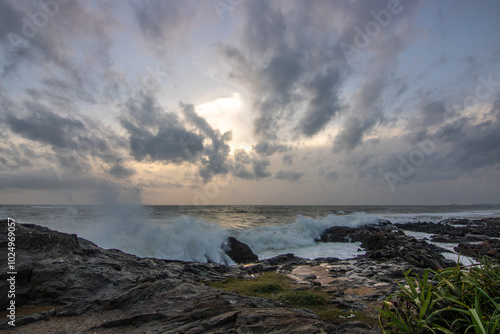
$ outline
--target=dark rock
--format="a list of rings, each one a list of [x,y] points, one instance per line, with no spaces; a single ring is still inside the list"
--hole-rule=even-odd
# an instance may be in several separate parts
[[[467,256],[479,259],[483,256],[488,256],[493,259],[500,261],[500,240],[496,239],[490,239],[479,244],[459,243],[457,247],[454,248],[456,252],[464,256]]]
[[[443,242],[462,242],[467,235],[483,235],[492,238],[496,238],[500,237],[500,218],[485,218],[476,220],[462,219],[449,219],[434,223],[422,222],[402,224],[395,224],[398,228],[406,230],[435,234],[433,241],[437,238],[445,238]]]
[[[222,248],[229,257],[235,262],[239,264],[245,263],[254,262],[258,261],[258,255],[254,254],[250,247],[246,244],[241,242],[233,237],[227,237],[227,243],[222,246]]]
[[[487,236],[483,235],[470,234],[466,234],[464,240],[465,241],[471,242],[484,241],[490,240],[491,239]]]
[[[444,250],[423,240],[418,240],[413,237],[409,237],[403,234],[395,233],[389,230],[379,230],[372,233],[363,240],[362,245],[367,251],[366,255],[368,258],[380,260],[387,260],[400,257],[412,264],[421,268],[431,268],[435,270],[444,268],[450,266],[452,262],[446,260],[440,253]]]
[[[351,232],[353,235],[357,230],[354,228],[349,227],[345,226],[334,226],[327,229],[321,234],[320,238],[321,239],[316,241],[331,242],[346,242],[346,238],[351,238],[352,241],[352,239],[350,236]]]

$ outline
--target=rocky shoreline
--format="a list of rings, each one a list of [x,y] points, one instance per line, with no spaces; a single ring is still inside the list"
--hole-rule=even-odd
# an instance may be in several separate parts
[[[383,300],[397,289],[396,281],[403,281],[403,271],[411,269],[418,273],[429,267],[435,269],[457,265],[440,254],[446,250],[424,240],[418,240],[405,234],[402,229],[433,233],[431,240],[441,237],[459,243],[457,249],[472,256],[487,255],[494,259],[499,259],[500,218],[463,222],[459,225],[448,222],[395,225],[385,222],[376,226],[367,226],[355,229],[344,227],[332,227],[322,234],[318,242],[360,241],[367,254],[352,259],[344,260],[329,258],[306,260],[287,254],[259,262],[248,246],[236,240],[228,240],[225,250],[235,262],[246,263],[232,266],[210,263],[199,263],[141,258],[115,250],[104,250],[87,240],[32,224],[16,224],[16,326],[11,328],[5,314],[0,324],[0,330],[7,329],[13,333],[261,333],[379,333],[379,329],[355,318],[344,321],[324,321],[315,313],[305,309],[294,309],[275,300],[246,296],[209,287],[202,282],[219,281],[229,277],[251,278],[266,272],[276,272],[288,275],[294,280],[294,289],[313,288],[325,292],[330,298],[329,302],[348,312],[360,312],[376,318],[374,307],[380,307]],[[0,238],[1,254],[7,254],[7,221],[0,221],[3,232]],[[8,275],[4,271],[0,274],[2,291],[6,291]],[[2,297],[1,306],[5,311],[9,301]],[[7,268],[6,258],[1,258],[0,266]]]

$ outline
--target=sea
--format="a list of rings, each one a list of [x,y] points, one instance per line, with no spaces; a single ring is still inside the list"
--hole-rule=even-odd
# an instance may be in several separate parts
[[[20,223],[34,223],[62,232],[76,234],[95,243],[99,246],[108,249],[113,248],[142,257],[201,262],[214,262],[231,265],[235,264],[221,248],[228,236],[233,236],[250,246],[260,259],[264,259],[291,252],[297,256],[309,259],[324,257],[351,258],[364,254],[359,243],[323,243],[315,241],[326,228],[333,226],[347,226],[356,227],[368,224],[377,224],[379,220],[385,219],[395,223],[422,222],[438,222],[445,219],[456,218],[478,219],[492,217],[500,217],[500,205],[401,206],[223,206],[158,206],[136,205],[65,206],[55,205],[0,205],[0,218],[11,218]],[[424,233],[406,232],[418,238],[427,238],[431,236]],[[446,257],[458,260],[458,254],[443,253]],[[452,251],[455,244],[437,244]]]

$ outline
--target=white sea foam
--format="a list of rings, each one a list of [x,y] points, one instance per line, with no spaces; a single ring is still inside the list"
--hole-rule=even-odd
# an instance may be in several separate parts
[[[314,242],[326,228],[333,226],[348,226],[355,227],[367,224],[377,223],[377,216],[361,213],[340,216],[332,215],[322,218],[312,218],[299,215],[293,223],[280,225],[264,226],[239,230],[227,230],[216,224],[186,216],[167,221],[144,220],[144,214],[139,207],[119,206],[110,206],[105,209],[114,211],[105,214],[105,220],[83,222],[77,227],[73,226],[70,231],[68,225],[60,226],[58,230],[67,232],[76,233],[81,237],[91,240],[103,248],[115,248],[142,257],[151,257],[163,259],[230,264],[235,264],[220,247],[231,234],[249,246],[261,258],[267,258],[281,254],[292,253],[304,258],[331,257],[349,258],[359,254],[357,244],[340,244],[320,243]]]
[[[472,210],[470,211],[434,213],[403,213],[399,214],[397,213],[393,214],[389,213],[379,215],[383,218],[389,220],[393,223],[403,223],[424,221],[437,223],[442,220],[454,218],[477,219],[485,218],[496,217],[500,216],[500,210]]]
[[[299,215],[293,223],[282,225],[255,227],[241,231],[235,236],[241,241],[249,245],[256,254],[263,256],[270,254],[276,254],[280,250],[280,254],[289,253],[296,253],[298,248],[319,246],[314,239],[318,239],[323,231],[332,226],[345,226],[356,227],[368,224],[375,224],[379,221],[377,216],[361,213],[355,213],[350,215],[329,215],[323,218],[312,218]],[[319,255],[315,257],[325,256],[324,252],[320,251],[313,251],[311,252]],[[311,253],[310,247],[307,253]]]
[[[104,248],[116,248],[128,253],[143,257],[150,257],[164,259],[203,262],[215,262],[225,264],[235,264],[224,252],[221,247],[228,235],[227,231],[214,224],[210,224],[192,217],[183,216],[167,223],[159,224],[137,220],[123,219],[98,225],[94,224],[80,231],[79,235],[92,241]]]
[[[262,259],[282,254],[291,253],[304,258],[330,257],[349,258],[360,254],[358,244],[332,243],[320,243],[314,242],[326,228],[333,226],[347,226],[356,227],[367,224],[376,223],[381,217],[395,222],[422,221],[436,221],[449,217],[467,217],[474,218],[496,216],[500,215],[498,209],[481,211],[476,210],[448,213],[378,213],[370,214],[358,212],[340,214],[340,211],[322,218],[314,218],[301,215],[289,214],[289,210],[278,209],[271,207],[234,208],[216,208],[212,209],[192,207],[182,208],[154,208],[131,204],[117,205],[107,203],[101,206],[77,207],[43,206],[44,211],[37,207],[24,206],[2,207],[6,216],[15,217],[18,221],[40,224],[62,232],[75,233],[79,236],[90,240],[104,248],[116,248],[139,256],[166,259],[205,262],[233,263],[221,248],[227,237],[232,236],[245,243]],[[308,213],[321,215],[323,211],[319,212],[309,209]],[[185,214],[185,217],[175,218],[179,214]]]

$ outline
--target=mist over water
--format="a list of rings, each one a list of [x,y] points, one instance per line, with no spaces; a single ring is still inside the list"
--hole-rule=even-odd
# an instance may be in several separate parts
[[[375,224],[380,219],[387,219],[393,222],[436,221],[452,217],[463,218],[481,218],[495,216],[500,216],[500,206],[446,206],[384,207],[358,206],[354,207],[300,206],[145,206],[129,203],[94,206],[0,206],[0,216],[13,218],[22,223],[36,223],[62,232],[73,233],[92,241],[104,248],[114,248],[143,257],[202,262],[216,262],[226,264],[233,264],[230,258],[222,251],[221,246],[228,236],[234,236],[241,241],[248,244],[261,259],[287,253],[292,253],[305,258],[330,257],[350,258],[360,254],[358,244],[317,243],[313,240],[319,237],[322,231],[331,226],[347,226],[356,227],[367,224]]]

